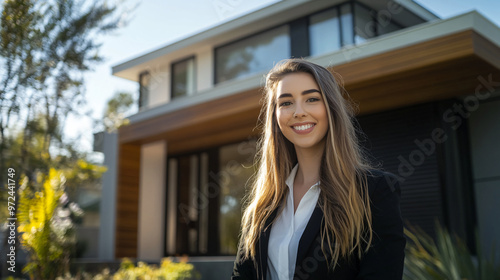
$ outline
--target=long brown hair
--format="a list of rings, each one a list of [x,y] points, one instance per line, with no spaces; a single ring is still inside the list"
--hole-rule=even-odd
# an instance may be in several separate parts
[[[371,168],[358,142],[357,131],[354,125],[354,111],[349,98],[343,87],[326,68],[302,59],[286,59],[277,64],[267,75],[262,109],[259,120],[263,131],[259,141],[256,159],[258,168],[246,200],[246,208],[242,217],[241,245],[246,257],[255,258],[257,241],[265,223],[272,213],[282,205],[288,190],[285,181],[297,160],[293,144],[285,138],[278,126],[276,115],[276,88],[279,81],[287,74],[300,72],[309,73],[315,80],[325,101],[329,122],[325,151],[321,159],[320,184],[321,194],[318,202],[324,214],[321,232],[323,254],[331,256],[329,264],[333,269],[340,257],[349,257],[355,254],[360,258],[363,252],[368,249],[372,239],[371,214],[367,189],[366,175]]]

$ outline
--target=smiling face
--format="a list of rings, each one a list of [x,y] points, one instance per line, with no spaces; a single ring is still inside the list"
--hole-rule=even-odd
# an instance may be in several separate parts
[[[324,146],[324,141],[326,133],[328,129],[328,120],[327,113],[324,101],[318,85],[311,74],[301,72],[286,74],[278,83],[276,89],[276,115],[279,127],[285,137],[294,144],[295,149],[305,149],[316,148]]]

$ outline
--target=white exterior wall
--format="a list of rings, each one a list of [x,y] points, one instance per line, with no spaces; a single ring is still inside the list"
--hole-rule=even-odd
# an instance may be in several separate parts
[[[166,151],[166,141],[159,141],[141,146],[140,188],[139,192],[138,237],[138,258],[142,260],[157,260],[164,257],[164,242],[165,200],[165,189]]]
[[[500,256],[500,225],[499,221],[500,213],[500,147],[497,140],[500,139],[500,100],[481,103],[476,111],[472,112],[469,120],[473,173],[475,189],[475,198],[476,202],[479,231],[483,254],[488,257],[494,243],[496,247],[497,261]]]
[[[206,46],[199,49],[196,55],[195,61],[196,65],[197,88],[197,92],[201,92],[209,89],[213,87],[214,66],[213,65],[213,46]]]
[[[150,80],[149,91],[148,108],[154,107],[168,102],[170,101],[170,66],[171,65],[152,67],[148,69],[151,76]]]
[[[107,171],[103,174],[102,181],[102,188],[100,206],[100,222],[98,246],[98,257],[100,260],[107,261],[114,260],[115,256],[115,225],[116,219],[117,177],[118,141],[118,136],[115,132],[111,134],[104,132],[100,138],[94,141],[103,141],[95,144],[99,146],[102,144],[102,151],[105,156],[103,165],[107,167]]]
[[[149,98],[147,106],[148,109],[154,107],[170,102],[171,90],[171,73],[170,68],[173,61],[169,61],[168,65],[153,68],[153,67],[148,68],[149,73],[151,74],[151,78],[149,88]],[[195,84],[196,90],[194,94],[213,88],[213,45],[208,45],[198,49],[193,55],[195,56]]]

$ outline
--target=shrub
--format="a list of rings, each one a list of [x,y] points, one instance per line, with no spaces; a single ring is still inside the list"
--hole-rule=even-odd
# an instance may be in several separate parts
[[[55,280],[147,280],[190,280],[199,279],[200,277],[199,273],[194,270],[194,265],[187,263],[185,259],[178,263],[174,262],[169,258],[164,258],[159,267],[155,265],[149,265],[144,262],[138,262],[137,267],[128,259],[124,259],[121,264],[120,268],[116,273],[111,274],[108,268],[99,274],[93,276],[87,273],[79,274],[75,276],[67,275],[64,277],[59,277]]]
[[[19,203],[17,215],[19,223],[18,231],[22,233],[20,241],[24,249],[26,249],[29,255],[28,264],[22,269],[23,273],[28,273],[32,279],[52,279],[68,271],[71,255],[76,242],[76,238],[73,219],[84,214],[79,207],[74,203],[69,203],[66,195],[64,189],[65,178],[62,172],[51,168],[49,172],[48,176],[39,176],[36,182],[29,182],[25,176],[22,180],[22,184],[19,194]],[[41,185],[40,191],[33,191],[36,185]]]
[[[420,280],[424,279],[432,280],[436,279],[465,280],[500,280],[500,266],[495,264],[494,253],[493,249],[491,258],[485,258],[479,251],[477,257],[471,254],[465,243],[455,236],[452,236],[448,231],[437,224],[436,230],[437,236],[435,241],[421,229],[412,228],[411,231],[405,228],[405,234],[410,238],[406,248],[405,269],[403,279],[408,280]],[[479,250],[480,246],[478,239],[476,238],[477,249]]]

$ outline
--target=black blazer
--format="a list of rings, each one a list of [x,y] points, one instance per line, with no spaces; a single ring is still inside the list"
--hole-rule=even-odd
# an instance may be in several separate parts
[[[341,258],[333,271],[328,268],[327,261],[321,250],[321,243],[320,228],[323,217],[323,213],[319,206],[315,208],[299,242],[295,269],[294,280],[311,279],[326,279],[345,280],[349,279],[366,280],[370,279],[383,280],[401,280],[404,266],[404,250],[406,242],[403,232],[403,224],[401,216],[399,203],[400,199],[400,189],[399,184],[394,175],[386,172],[375,170],[368,176],[368,189],[371,202],[373,237],[371,248],[360,259],[354,256],[349,260]],[[243,259],[241,245],[235,261],[231,279],[248,279],[257,280],[266,279],[268,261],[267,255],[269,236],[272,229],[271,221],[275,218],[276,210],[266,222],[266,230],[261,232],[261,237],[257,244],[256,259]]]

